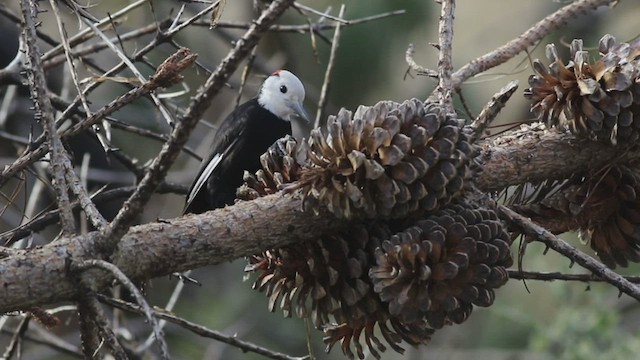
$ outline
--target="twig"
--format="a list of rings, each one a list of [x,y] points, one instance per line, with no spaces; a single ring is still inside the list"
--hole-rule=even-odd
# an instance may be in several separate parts
[[[50,5],[54,13],[56,20],[58,28],[60,34],[65,56],[69,67],[69,71],[74,85],[79,96],[87,117],[91,116],[91,111],[88,104],[86,97],[81,90],[79,85],[78,76],[75,65],[71,55],[71,48],[69,44],[68,37],[65,27],[60,15],[56,0],[49,0]]]
[[[164,87],[171,84],[174,78],[177,82],[176,74],[187,67],[193,62],[195,58],[191,57],[181,60],[179,58],[183,53],[178,52],[166,60],[177,61],[174,65],[169,66],[164,69],[159,68],[155,75],[147,82],[118,97],[83,121],[63,131],[60,136],[64,137],[73,136],[97,123],[102,119],[120,109],[132,101],[160,87]],[[35,161],[43,156],[49,151],[48,143],[40,142],[40,144],[36,149],[27,152],[10,165],[4,168],[0,176],[0,186],[4,185],[9,178]],[[172,73],[167,73],[168,69]]]
[[[317,32],[333,29],[339,24],[336,22],[327,23],[323,22],[315,22],[317,23],[302,25],[274,25],[270,26],[267,32],[303,33],[312,32],[310,31]],[[405,14],[407,10],[398,10],[350,20],[346,19],[343,19],[342,26],[348,26],[357,25],[386,18]],[[252,24],[224,21],[219,21],[216,25],[217,28],[237,29],[249,29]],[[193,24],[199,26],[209,26],[209,22],[203,21],[198,21]]]
[[[59,218],[59,208],[45,213],[27,223],[23,224],[12,230],[0,234],[0,245],[9,246],[14,242],[41,230],[48,226],[56,223]],[[116,199],[130,196],[136,190],[135,186],[118,188],[96,193],[91,196],[91,201],[97,204],[110,201]],[[161,194],[166,193],[186,194],[188,188],[183,185],[162,183],[158,188],[156,192]],[[14,253],[12,249],[0,247],[0,257],[12,255]],[[71,205],[75,211],[80,205],[80,201],[74,201]]]
[[[578,250],[564,241],[560,239],[544,228],[532,222],[527,218],[517,213],[505,206],[500,205],[498,209],[499,216],[509,223],[512,223],[522,229],[524,233],[531,236],[545,245],[588,270],[605,281],[616,287],[622,292],[640,301],[640,289],[635,285],[620,275],[614,272],[598,261]]]
[[[522,271],[510,269],[506,272],[508,272],[510,279],[527,280],[552,281],[558,280],[563,281],[595,282],[606,282],[608,281],[594,274],[570,274],[558,272],[544,272]],[[636,284],[640,284],[640,276],[624,276],[625,279],[630,282]]]
[[[21,0],[21,6],[24,23],[23,35],[25,39],[28,67],[27,71],[31,93],[31,97],[35,107],[36,115],[42,120],[46,137],[51,145],[52,171],[58,203],[61,213],[61,221],[63,234],[70,235],[74,233],[75,229],[74,220],[71,211],[70,202],[62,162],[67,156],[66,152],[58,134],[54,118],[53,108],[46,92],[46,80],[41,66],[40,51],[36,41],[36,31],[37,3],[33,0]]]
[[[235,103],[235,107],[238,107],[242,98],[243,93],[245,85],[253,66],[254,61],[256,57],[256,48],[254,48],[248,58],[247,63],[244,68],[241,77],[240,85],[238,89],[238,93],[236,97]]]
[[[321,126],[321,119],[323,118],[326,105],[328,99],[327,97],[329,90],[333,68],[335,63],[337,52],[339,46],[341,30],[341,23],[337,23],[334,33],[329,59],[326,70],[318,104],[318,108],[314,125],[314,129]],[[343,18],[346,7],[342,4],[339,13],[338,18]]]
[[[619,0],[581,0],[572,2],[550,15],[546,17],[527,30],[519,36],[500,47],[490,52],[475,59],[463,66],[452,75],[452,86],[456,88],[460,87],[462,83],[471,77],[504,63],[529,47],[534,45],[544,37],[570,20],[576,19],[579,15],[596,9],[601,6],[607,5],[612,6],[616,4]]]
[[[11,359],[17,348],[21,340],[25,333],[28,328],[31,317],[31,314],[25,314],[21,320],[18,326],[14,332],[10,342],[5,350],[5,351],[0,359],[5,360]]]
[[[453,89],[451,79],[451,75],[453,70],[452,57],[453,25],[453,21],[455,9],[455,0],[442,0],[438,34],[439,43],[438,48],[439,52],[438,63],[438,73],[439,83],[436,91],[437,91],[440,104],[452,113],[454,112],[452,96]]]
[[[242,38],[237,41],[235,46],[221,62],[217,69],[207,80],[199,93],[195,97],[184,115],[173,130],[168,141],[149,167],[148,171],[136,190],[125,203],[111,223],[103,233],[102,249],[109,255],[119,240],[128,230],[135,218],[149,199],[151,195],[162,180],[195,126],[206,110],[211,100],[221,89],[242,60],[248,55],[271,24],[276,21],[293,2],[293,0],[275,0],[262,14]]]
[[[107,45],[133,73],[135,75],[139,82],[143,84],[147,82],[145,78],[129,58],[122,50],[113,43],[110,40],[101,30],[90,21],[84,18],[82,18],[85,24],[93,29],[93,30]],[[172,116],[154,92],[148,92],[153,102],[169,126],[173,126],[174,122]]]
[[[89,289],[85,289],[77,305],[81,332],[82,346],[85,358],[92,359],[96,358],[103,344],[107,346],[116,360],[127,360],[129,359],[125,351],[119,342],[116,335],[111,327],[105,314],[95,296]]]
[[[158,343],[161,353],[162,359],[168,359],[170,358],[167,345],[164,339],[164,336],[161,329],[159,328],[157,320],[152,309],[142,295],[140,291],[133,283],[117,266],[102,260],[92,260],[86,260],[78,264],[73,267],[81,272],[90,268],[99,268],[108,272],[132,294],[138,304],[143,310],[145,316],[153,330],[156,342]],[[106,321],[106,316],[103,320]]]
[[[78,321],[78,326],[80,334],[81,344],[81,349],[85,359],[94,359],[101,347],[101,342],[99,336],[99,331],[98,327],[93,320],[93,315],[87,301],[82,300],[77,303]]]
[[[188,271],[183,274],[179,274],[180,278],[177,283],[168,301],[166,306],[164,308],[167,312],[171,312],[175,306],[184,288],[187,281],[182,279],[190,279],[189,276],[192,271]],[[147,338],[142,345],[135,349],[135,353],[141,353],[145,351],[153,344],[154,337],[152,332]],[[161,319],[159,323],[159,327],[161,330],[165,327],[167,322],[165,319]]]
[[[113,20],[118,19],[126,15],[130,12],[141,6],[146,4],[148,0],[139,0],[130,4],[116,12],[105,17],[98,22],[94,24],[97,27],[101,27],[105,25],[110,25]],[[91,38],[89,35],[93,32],[93,28],[89,27],[82,30],[67,40],[71,48]],[[57,44],[53,48],[46,52],[42,57],[43,61],[47,61],[54,56],[60,55],[64,50],[64,44]]]
[[[76,174],[69,158],[64,158],[63,163],[68,183],[71,190],[77,197],[80,205],[91,222],[96,229],[102,229],[108,224],[107,220],[103,217],[91,199],[77,174]]]
[[[471,124],[471,126],[475,133],[477,138],[480,138],[485,130],[495,118],[518,88],[518,81],[514,80],[509,83],[498,91],[484,107],[481,112]]]
[[[322,18],[327,18],[337,22],[338,24],[336,25],[343,24],[348,24],[348,20],[343,19],[343,14],[336,17],[331,15],[326,12],[321,12],[315,9],[302,4],[295,1],[294,5],[295,7],[305,11],[308,11],[321,17]],[[336,28],[338,27],[337,25]]]
[[[438,72],[421,66],[416,63],[414,59],[415,52],[415,48],[414,44],[410,43],[407,48],[405,55],[405,60],[410,69],[414,70],[419,75],[423,75],[434,78],[438,78]]]
[[[293,357],[286,354],[275,352],[255,344],[240,340],[234,335],[231,336],[225,335],[217,331],[209,329],[201,325],[192,322],[167,312],[163,309],[153,309],[154,316],[182,327],[200,336],[213,339],[230,345],[246,352],[253,352],[272,359],[285,360],[303,360],[308,358],[306,356],[300,357]],[[100,301],[123,310],[142,314],[143,310],[140,306],[118,299],[113,298],[98,294],[97,296]]]
[[[23,339],[24,340],[49,347],[65,355],[76,357],[74,358],[85,359],[79,347],[71,344],[53,335],[45,330],[36,327],[36,331],[40,333],[36,335],[27,333],[24,334]],[[7,334],[12,334],[15,330],[10,330],[3,328],[0,332]],[[32,326],[29,328],[33,328],[36,326]]]

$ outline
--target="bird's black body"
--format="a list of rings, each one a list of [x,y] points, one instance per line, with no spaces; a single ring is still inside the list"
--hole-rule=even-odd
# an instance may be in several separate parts
[[[253,173],[260,168],[260,157],[276,140],[292,133],[291,123],[278,117],[258,103],[258,99],[254,98],[241,105],[224,120],[216,134],[209,156],[204,160],[196,178],[190,189],[184,213],[199,213],[233,204],[236,196],[236,189],[243,184],[243,172],[246,170]]]

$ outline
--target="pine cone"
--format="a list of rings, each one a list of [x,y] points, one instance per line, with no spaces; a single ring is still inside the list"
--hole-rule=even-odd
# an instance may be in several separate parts
[[[581,178],[572,180],[554,195],[533,204],[514,206],[515,210],[542,224],[555,234],[573,230],[579,230],[579,235],[588,242],[603,263],[612,269],[619,265],[625,268],[630,262],[640,262],[640,173],[634,168],[622,166],[613,166],[600,173],[585,179]]]
[[[243,200],[252,200],[264,196],[275,193],[285,184],[290,183],[299,179],[302,166],[307,163],[306,156],[307,149],[306,144],[299,145],[295,138],[288,135],[276,141],[260,158],[262,169],[260,169],[254,174],[245,171],[243,179],[244,183],[237,191],[237,198]]]
[[[369,226],[359,224],[338,235],[321,237],[317,242],[297,244],[251,257],[250,263],[244,271],[259,271],[259,275],[253,286],[270,297],[269,308],[273,312],[279,304],[287,318],[293,309],[299,317],[307,316],[307,299],[311,300],[311,318],[318,329],[331,322],[328,315],[333,316],[339,323],[359,320],[368,314],[378,310],[379,306],[376,296],[370,296],[372,292],[367,273],[372,264],[373,259],[371,255],[383,239],[390,237],[390,230],[383,224]]]
[[[439,329],[447,324],[464,322],[471,313],[473,304],[484,307],[492,305],[494,298],[494,289],[503,285],[509,278],[504,268],[513,265],[510,250],[511,239],[503,229],[494,211],[466,203],[459,203],[450,206],[438,213],[418,222],[412,227],[393,236],[376,251],[377,265],[368,272],[374,284],[374,291],[380,295],[381,300],[389,304],[389,313],[406,325],[424,319],[432,329]]]
[[[329,117],[326,130],[314,129],[309,142],[309,156],[310,166],[303,169],[299,187],[302,187],[307,197],[308,208],[317,209],[318,203],[325,206],[338,217],[350,218],[356,213],[371,217],[397,218],[418,210],[432,211],[448,203],[453,198],[459,196],[470,174],[469,160],[475,156],[475,148],[471,143],[469,135],[462,131],[462,122],[448,114],[435,104],[425,104],[414,98],[401,104],[389,101],[380,102],[372,107],[360,106],[355,113],[342,109],[337,116]]]
[[[633,142],[639,140],[640,115],[640,39],[630,43],[617,43],[613,36],[607,34],[600,40],[599,49],[601,57],[591,64],[588,52],[583,50],[582,40],[576,39],[570,45],[571,60],[566,66],[562,63],[553,44],[547,45],[546,55],[550,62],[549,70],[538,60],[534,61],[533,66],[538,75],[531,75],[529,79],[530,88],[525,90],[525,96],[532,101],[531,109],[538,119],[545,122],[550,126],[559,126],[567,129],[576,134],[612,143]]]

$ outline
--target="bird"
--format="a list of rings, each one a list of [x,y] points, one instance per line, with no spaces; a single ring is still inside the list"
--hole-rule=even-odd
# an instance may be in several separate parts
[[[277,140],[287,135],[292,135],[291,121],[300,120],[309,124],[309,116],[304,108],[305,90],[301,81],[292,73],[286,70],[277,70],[264,80],[257,96],[240,105],[223,120],[215,136],[208,156],[203,159],[199,171],[188,192],[184,212],[196,214],[233,204],[236,197],[236,189],[242,185],[244,171],[255,172],[260,168],[260,156]]]

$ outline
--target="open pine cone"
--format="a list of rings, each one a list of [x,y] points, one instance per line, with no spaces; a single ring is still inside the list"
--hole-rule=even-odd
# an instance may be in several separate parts
[[[631,262],[640,262],[640,173],[633,168],[618,165],[609,168],[586,179],[581,178],[571,181],[555,194],[538,202],[525,205],[513,206],[517,211],[533,219],[540,218],[550,232],[559,233],[571,230],[579,230],[579,235],[588,242],[603,263],[612,269],[619,265],[625,267]]]
[[[538,75],[531,75],[529,79],[530,88],[525,90],[525,97],[532,101],[531,109],[540,121],[544,121],[549,126],[559,126],[567,129],[576,134],[612,143],[635,142],[640,138],[640,39],[630,43],[617,43],[613,36],[605,35],[600,41],[599,46],[600,58],[591,63],[588,52],[583,50],[582,40],[577,39],[572,42],[570,48],[571,60],[565,66],[559,57],[553,44],[547,45],[546,55],[550,62],[549,70],[538,60],[534,61],[533,66]]]
[[[389,304],[389,313],[407,325],[424,319],[431,328],[438,329],[447,324],[464,322],[471,313],[473,304],[484,307],[492,305],[494,298],[494,289],[503,285],[509,279],[505,269],[513,264],[510,252],[511,239],[504,230],[494,211],[466,203],[459,203],[448,206],[443,211],[419,221],[413,226],[393,236],[376,251],[377,265],[371,269],[369,274],[374,284],[374,289],[380,296],[381,300]]]
[[[254,174],[245,171],[243,178],[244,183],[237,191],[237,198],[243,200],[251,200],[277,192],[284,184],[290,183],[299,179],[302,166],[307,163],[306,156],[307,148],[298,144],[295,138],[288,135],[274,142],[260,158],[262,169],[260,169]]]
[[[470,174],[469,160],[475,156],[475,148],[471,143],[469,135],[462,131],[463,122],[448,114],[436,104],[423,104],[420,100],[414,99],[399,103],[384,100],[371,107],[360,106],[355,113],[342,109],[337,116],[330,116],[325,130],[313,129],[309,143],[309,166],[303,169],[299,185],[306,195],[308,208],[317,209],[318,204],[323,205],[337,217],[349,218],[356,214],[372,217],[397,218],[418,210],[433,211],[446,204],[461,193]]]

